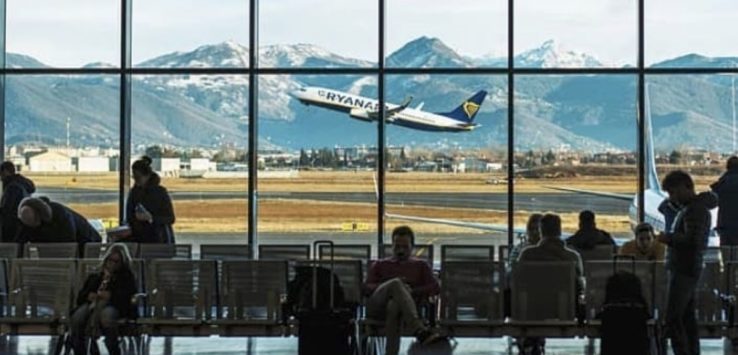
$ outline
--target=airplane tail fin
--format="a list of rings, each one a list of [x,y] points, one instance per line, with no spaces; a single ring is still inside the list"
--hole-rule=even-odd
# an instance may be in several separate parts
[[[645,135],[644,144],[645,156],[646,184],[645,188],[648,189],[660,191],[661,187],[660,182],[656,168],[655,154],[651,110],[648,84],[645,85],[645,100],[644,104],[645,108]]]
[[[463,122],[467,123],[471,123],[480,109],[482,103],[487,95],[487,91],[483,90],[480,90],[471,97],[463,102],[463,103],[451,112],[440,113],[436,113],[436,114],[444,116]]]

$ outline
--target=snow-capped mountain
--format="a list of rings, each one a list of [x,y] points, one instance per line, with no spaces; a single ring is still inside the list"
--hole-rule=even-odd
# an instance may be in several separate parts
[[[389,56],[386,61],[386,67],[468,67],[473,66],[473,62],[464,58],[438,39],[423,36],[406,44]]]
[[[515,65],[521,67],[548,68],[586,68],[601,67],[604,65],[594,57],[587,54],[568,50],[554,40],[547,40],[539,47],[525,51],[515,56]]]

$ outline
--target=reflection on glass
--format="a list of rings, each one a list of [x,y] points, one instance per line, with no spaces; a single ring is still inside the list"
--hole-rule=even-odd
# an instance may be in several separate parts
[[[507,110],[506,81],[504,76],[437,75],[431,76],[390,76],[387,81],[387,98],[389,102],[400,102],[408,96],[414,99],[407,109],[388,117],[387,138],[386,237],[396,225],[407,224],[414,228],[418,236],[417,244],[435,244],[437,249],[443,244],[501,244],[507,240],[507,187],[506,183],[507,151]],[[450,122],[469,128],[456,131],[427,129],[428,124],[445,125]],[[425,125],[404,123],[423,120]],[[486,225],[491,229],[481,229],[478,225]]]
[[[118,222],[118,190],[119,84],[118,76],[90,75],[46,75],[20,76],[8,75],[6,79],[6,98],[5,159],[15,163],[20,173],[34,181],[37,195],[49,197],[53,201],[63,203],[90,219],[103,219],[110,227]]]
[[[175,228],[178,242],[207,241],[217,238],[221,240],[245,239],[247,208],[248,148],[247,104],[248,100],[248,75],[155,75],[134,77],[132,88],[132,160],[144,154],[153,159],[153,168],[162,177],[162,185],[168,189],[173,201],[176,218]]]
[[[608,231],[616,237],[630,237],[630,222],[636,211],[631,205],[637,189],[637,158],[636,77],[623,75],[604,75],[594,76],[573,75],[569,76],[521,76],[516,84],[515,151],[515,182],[516,186],[515,205],[515,226],[523,226],[529,213],[554,212],[561,215],[565,234],[578,230],[578,213],[583,210],[590,210],[595,213],[598,228]],[[581,190],[589,193],[570,192],[566,189]]]

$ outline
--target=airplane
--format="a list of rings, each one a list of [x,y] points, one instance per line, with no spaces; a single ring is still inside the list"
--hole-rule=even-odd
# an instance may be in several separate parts
[[[656,168],[655,156],[653,140],[653,133],[648,89],[646,85],[645,100],[645,158],[646,178],[644,192],[644,222],[651,224],[656,232],[664,232],[667,228],[664,217],[658,210],[659,206],[669,195],[662,189]],[[509,228],[505,225],[501,225],[422,217],[385,213],[386,218],[448,225],[468,228],[507,233]],[[553,186],[545,186],[550,189],[627,201],[631,202],[629,209],[629,220],[632,227],[638,224],[638,194],[632,195]],[[720,241],[716,226],[718,209],[716,208],[710,211],[712,216],[710,232],[708,240],[708,247],[720,247]],[[525,227],[514,227],[513,232],[520,237],[526,233]],[[617,244],[620,245],[629,239],[619,238],[614,238]],[[562,233],[562,237],[569,237],[572,233]]]
[[[480,126],[473,121],[487,95],[486,90],[480,90],[453,110],[445,113],[431,113],[422,110],[423,102],[414,108],[409,108],[412,97],[407,98],[399,105],[386,103],[385,118],[387,123],[423,131],[442,132],[466,132],[471,131]],[[376,100],[322,87],[303,87],[289,94],[305,105],[317,106],[336,111],[348,113],[350,117],[360,120],[369,122],[376,121],[379,115],[379,102]]]

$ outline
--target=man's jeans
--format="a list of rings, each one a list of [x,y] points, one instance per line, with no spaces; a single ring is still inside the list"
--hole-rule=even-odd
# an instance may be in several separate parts
[[[696,355],[700,354],[700,349],[699,338],[696,315],[695,292],[699,277],[696,277],[675,272],[669,272],[668,295],[665,330],[666,334],[671,340],[674,355]]]
[[[387,341],[385,351],[387,355],[395,355],[399,353],[400,338],[402,333],[401,329],[403,325],[408,326],[410,330],[414,333],[424,328],[423,322],[419,319],[416,306],[411,294],[411,289],[403,282],[398,278],[394,278],[383,283],[374,291],[367,301],[366,308],[367,317],[371,319],[380,320],[385,320],[385,333]]]

